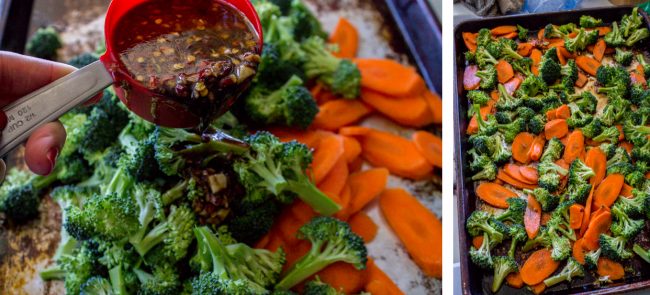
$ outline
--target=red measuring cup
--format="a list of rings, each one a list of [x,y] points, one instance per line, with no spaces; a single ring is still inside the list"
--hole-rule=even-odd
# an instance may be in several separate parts
[[[74,72],[14,102],[3,109],[8,118],[8,125],[3,132],[0,141],[0,156],[4,155],[28,138],[31,133],[40,126],[56,119],[73,108],[85,102],[112,84],[120,100],[132,111],[141,117],[158,125],[175,128],[188,128],[198,126],[201,118],[186,106],[173,99],[154,92],[129,75],[119,57],[120,52],[116,52],[116,44],[123,32],[118,32],[116,28],[130,10],[146,2],[156,3],[156,0],[112,0],[105,19],[105,36],[107,51],[98,61]],[[263,43],[262,30],[258,15],[249,0],[211,0],[234,8],[246,17],[259,37],[258,52],[261,52]],[[218,109],[221,114],[227,111],[237,97],[228,97]],[[170,7],[160,7],[164,10]]]

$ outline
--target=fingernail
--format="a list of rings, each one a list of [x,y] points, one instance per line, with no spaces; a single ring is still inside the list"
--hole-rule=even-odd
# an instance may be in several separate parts
[[[3,130],[6,126],[8,122],[8,120],[7,116],[5,112],[0,111],[0,130]]]
[[[50,164],[50,168],[47,174],[51,173],[54,168],[59,152],[59,148],[55,147],[53,148],[52,148],[46,153],[46,157],[48,160]]]

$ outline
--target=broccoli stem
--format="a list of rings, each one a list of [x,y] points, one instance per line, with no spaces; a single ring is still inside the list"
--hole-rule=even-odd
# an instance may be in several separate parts
[[[299,198],[309,205],[313,209],[318,213],[325,216],[331,216],[340,210],[341,206],[335,202],[322,192],[311,182],[305,179],[305,181],[289,181],[288,184],[287,189],[297,194]]]
[[[123,276],[122,270],[122,266],[121,264],[116,266],[109,270],[109,277],[113,291],[116,295],[124,295],[128,294],[126,288],[126,287]]]
[[[133,183],[133,179],[129,176],[124,167],[120,167],[113,176],[111,180],[106,188],[105,194],[109,194],[116,193],[121,194],[125,192]]]
[[[267,157],[263,164],[252,165],[251,169],[261,177],[267,183],[267,187],[270,192],[276,195],[284,189],[287,185],[287,180],[283,176],[279,168],[275,163],[273,159]]]
[[[40,272],[40,276],[43,280],[47,281],[52,280],[61,280],[65,279],[66,271],[62,269],[60,265],[56,265],[51,267],[50,267]]]
[[[167,206],[180,198],[184,196],[184,193],[188,185],[188,180],[183,180],[167,191],[161,196],[162,202],[164,206]]]
[[[567,280],[567,274],[558,274],[558,275],[551,277],[543,281],[546,286],[554,286],[554,285]]]
[[[190,154],[213,153],[217,152],[226,153],[230,152],[238,154],[243,154],[249,149],[241,145],[228,143],[218,140],[210,140],[209,142],[200,144],[194,145],[186,149],[179,151],[179,154]]]
[[[168,231],[168,227],[167,222],[162,222],[155,227],[149,232],[138,242],[132,241],[133,246],[140,255],[144,257],[148,251],[163,241],[165,237],[165,235]]]
[[[314,251],[314,249],[319,249],[320,245],[313,245],[311,251],[294,264],[281,281],[276,285],[276,289],[284,290],[288,290],[324,268],[331,263],[335,259],[324,259],[322,253],[320,254]]]
[[[643,248],[639,245],[638,244],[634,244],[633,249],[634,252],[645,261],[648,263],[650,263],[650,254],[647,250]]]

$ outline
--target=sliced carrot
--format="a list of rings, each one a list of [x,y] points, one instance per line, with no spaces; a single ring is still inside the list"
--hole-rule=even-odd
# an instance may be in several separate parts
[[[486,182],[477,185],[475,192],[477,196],[488,204],[495,207],[500,208],[508,208],[508,205],[506,201],[508,198],[517,197],[517,194],[510,190],[498,184]]]
[[[362,157],[358,157],[350,163],[349,164],[349,172],[351,173],[355,173],[361,171],[364,161]]]
[[[634,71],[630,73],[631,80],[633,84],[642,85],[646,85],[647,83],[645,78],[643,74],[635,71]]]
[[[514,72],[512,66],[506,61],[502,59],[496,64],[495,68],[497,72],[498,81],[501,83],[505,83],[507,82],[514,77]]]
[[[393,60],[385,59],[354,59],[361,73],[361,85],[365,87],[390,96],[399,97],[418,95],[423,92],[426,88],[422,77],[418,74],[414,68],[403,65]]]
[[[533,195],[529,195],[526,209],[524,215],[524,224],[528,237],[531,239],[535,238],[539,231],[541,223],[542,211],[541,205],[536,199]]]
[[[520,54],[522,56],[526,57],[530,55],[533,48],[533,44],[531,43],[520,43],[518,44],[517,53]]]
[[[530,159],[534,161],[538,161],[543,153],[543,150],[545,145],[546,139],[545,141],[544,135],[540,135],[534,138],[530,151]]]
[[[564,149],[563,160],[567,163],[572,163],[574,160],[579,158],[584,151],[585,147],[584,140],[584,136],[581,130],[577,129],[567,136],[567,142]]]
[[[355,57],[358,49],[359,42],[359,38],[357,30],[347,19],[341,17],[330,37],[329,42],[338,45],[338,51],[332,53],[336,56],[340,58],[346,58],[351,59]]]
[[[480,77],[476,76],[476,74],[478,70],[478,66],[474,65],[470,65],[465,68],[465,70],[463,76],[463,81],[464,89],[467,90],[473,90],[478,89],[480,85],[481,79]]]
[[[361,146],[359,142],[355,138],[348,136],[342,136],[344,148],[344,159],[345,157],[347,163],[349,164],[351,163],[359,157],[361,153]]]
[[[630,154],[634,146],[633,145],[633,144],[627,141],[619,141],[619,146],[623,148]],[[623,135],[625,134],[621,132],[622,136]]]
[[[441,124],[443,115],[442,114],[442,100],[440,96],[440,95],[429,90],[426,90],[422,95],[425,100],[428,104],[433,115],[433,123],[437,124]]]
[[[358,137],[362,147],[362,156],[372,165],[376,167],[385,167],[392,173],[399,176],[411,179],[423,179],[431,174],[433,167],[417,150],[413,142],[400,136],[390,133],[371,129],[366,135]]]
[[[620,195],[628,198],[632,198],[633,197],[632,190],[634,189],[633,187],[629,185],[624,183],[620,193]]]
[[[368,270],[368,276],[367,280],[368,282],[365,287],[365,291],[369,292],[374,295],[402,295],[404,294],[388,276],[376,265],[372,259],[369,259],[367,268]]]
[[[357,136],[363,136],[369,134],[372,130],[373,129],[367,127],[361,126],[347,126],[349,127],[344,127],[340,129],[339,130],[339,134],[344,136],[348,136],[352,137]]]
[[[521,166],[514,164],[508,163],[504,165],[503,171],[511,177],[523,183],[528,184],[536,184],[536,180],[534,183],[527,178],[522,175],[521,170],[522,166]]]
[[[595,175],[590,178],[590,183],[594,187],[600,184],[605,177],[607,168],[607,158],[603,151],[599,147],[595,147],[587,151],[585,158],[585,164],[592,169]]]
[[[525,183],[537,184],[538,182],[538,172],[536,168],[528,166],[520,166],[519,169],[523,180],[524,178],[527,182]]]
[[[313,130],[301,131],[284,129],[276,128],[271,128],[269,131],[276,136],[283,142],[288,142],[294,140],[304,144],[313,149],[315,149],[323,138],[333,135],[333,133],[321,130]]]
[[[512,145],[512,155],[513,159],[521,163],[527,164],[530,160],[530,150],[534,140],[535,136],[532,134],[526,132],[522,132],[517,134],[514,139]]]
[[[537,36],[538,41],[541,41],[545,39],[544,36],[544,30],[542,27],[542,29],[538,31]]]
[[[574,204],[570,207],[569,214],[570,217],[569,220],[570,227],[573,229],[578,229],[581,227],[582,221],[584,214],[584,206],[583,206],[579,204]]]
[[[357,100],[338,99],[329,101],[319,106],[319,111],[312,124],[313,127],[326,130],[335,131],[342,127],[355,123],[372,112],[372,109],[362,102]]]
[[[522,79],[518,77],[514,77],[504,84],[504,86],[508,94],[513,95],[514,93],[519,87],[522,81]]]
[[[562,53],[562,50],[559,48],[564,48],[564,46],[557,46],[556,53],[556,55],[560,64],[562,65],[566,65],[567,61],[565,57]]]
[[[348,184],[351,190],[351,197],[350,202],[343,215],[350,216],[358,212],[362,209],[369,203],[381,194],[381,192],[385,189],[389,173],[387,169],[383,168],[374,168],[350,175],[348,179]]]
[[[474,248],[479,249],[483,243],[484,237],[483,235],[479,235],[472,238],[472,246],[474,246]]]
[[[548,221],[550,221],[551,215],[549,212],[543,212],[541,216],[541,225],[543,226],[547,225]]]
[[[622,188],[624,183],[624,176],[620,174],[610,174],[599,184],[594,193],[594,205],[598,208],[601,206],[611,207],[611,206],[616,200],[620,194]]]
[[[475,33],[467,32],[463,32],[462,34],[463,40],[466,46],[471,52],[475,52],[477,48],[477,45],[476,40],[477,34]]]
[[[547,111],[546,114],[547,121],[549,121],[557,119],[557,114],[556,109],[551,109]]]
[[[593,55],[595,59],[596,60],[600,62],[603,58],[605,54],[605,51],[607,47],[605,42],[603,39],[599,39],[594,46]]]
[[[318,183],[317,187],[330,198],[340,203],[339,196],[345,185],[349,174],[347,162],[344,157],[340,157],[336,163],[331,170],[322,181]]]
[[[422,270],[427,275],[436,278],[442,278],[442,223],[432,212],[421,204],[418,200],[403,189],[387,189],[381,194],[379,203],[381,210],[389,225],[401,241],[414,261]]]
[[[320,83],[316,83],[312,88],[311,86],[310,92],[312,96],[312,97],[317,98],[323,90],[323,85]]]
[[[592,76],[596,76],[597,70],[600,66],[600,62],[590,57],[583,55],[576,57],[576,63],[578,67],[584,71]]]
[[[347,210],[350,204],[352,198],[351,194],[351,190],[350,186],[346,183],[346,184],[342,190],[339,197],[341,203],[342,209],[334,215],[338,218],[346,221],[347,217],[348,216],[342,216]]]
[[[352,231],[362,237],[365,243],[371,242],[375,237],[377,233],[377,226],[371,218],[367,214],[361,211],[350,217],[349,222]]]
[[[507,276],[506,277],[506,283],[510,286],[514,288],[519,289],[523,287],[524,285],[524,283],[521,277],[520,271],[515,273],[511,273]]]
[[[417,131],[412,134],[412,139],[418,151],[428,160],[430,164],[436,167],[442,168],[442,139],[435,135],[426,131]]]
[[[519,189],[533,189],[537,187],[537,186],[538,185],[525,183],[521,181],[510,176],[501,169],[500,169],[497,174],[497,179],[499,179]]]
[[[587,229],[589,222],[591,218],[592,205],[593,201],[593,195],[595,188],[596,187],[592,186],[588,197],[585,203],[585,209],[583,217],[583,221],[582,221],[580,230],[578,234],[579,237],[583,237]]]
[[[505,35],[510,33],[517,32],[517,27],[515,26],[509,25],[506,25],[502,26],[498,26],[492,29],[491,32],[492,35],[497,36]]]
[[[343,156],[344,151],[343,140],[341,136],[335,135],[325,137],[321,140],[313,155],[312,169],[314,181],[316,183],[320,183],[336,164],[339,159]]]
[[[556,115],[554,116],[558,119],[567,119],[571,117],[571,111],[568,105],[564,104],[559,107],[555,109]]]
[[[581,72],[578,73],[578,78],[576,81],[575,86],[580,87],[578,88],[583,88],[586,84],[588,80],[587,76],[585,75]]]
[[[529,286],[530,291],[534,294],[537,295],[542,294],[545,290],[547,286],[543,283],[544,282],[531,286]]]
[[[433,123],[433,115],[429,106],[425,99],[420,95],[397,98],[387,96],[377,92],[363,88],[361,94],[361,100],[369,105],[385,116],[396,122],[405,126],[419,128]]]
[[[585,252],[583,246],[583,240],[579,239],[574,242],[574,243],[572,247],[572,255],[574,259],[578,262],[583,265],[585,264]]]
[[[297,199],[288,207],[291,214],[299,220],[300,220],[302,224],[306,223],[318,215],[308,204],[301,200]]]
[[[321,106],[328,102],[343,99],[330,91],[326,89],[322,89],[324,90],[321,90],[318,96],[314,96],[318,105]]]
[[[625,271],[623,266],[619,263],[615,261],[611,260],[604,256],[600,256],[597,263],[597,272],[599,276],[603,277],[607,277],[612,281],[623,279],[625,275]]]
[[[532,253],[524,263],[520,270],[523,282],[531,286],[537,285],[556,271],[560,264],[561,263],[551,259],[551,251],[548,249],[541,249]]]
[[[589,224],[585,233],[583,237],[583,247],[589,251],[593,251],[599,248],[599,240],[600,234],[605,233],[609,230],[611,223],[611,214],[606,211],[602,213],[591,218]]]
[[[503,35],[500,36],[501,38],[514,39],[518,37],[518,33],[516,32],[513,32]]]
[[[481,107],[479,112],[481,116],[484,120],[488,117],[486,116],[491,113],[493,109],[495,102],[494,100],[490,100],[486,106]],[[473,134],[477,132],[478,130],[478,122],[475,115],[470,120],[466,132],[468,134]]]
[[[569,59],[573,59],[577,56],[575,54],[570,52],[563,46],[557,48],[558,52],[560,52],[563,57]]]
[[[368,273],[365,271],[358,270],[351,264],[343,262],[337,262],[328,266],[316,274],[323,282],[328,284],[341,292],[345,294],[357,294],[364,288]]]
[[[545,136],[547,140],[549,140],[555,137],[556,138],[563,138],[568,132],[568,125],[565,119],[556,119],[550,121],[546,123],[545,128]]]
[[[607,35],[612,30],[611,27],[607,26],[601,26],[603,27],[599,27],[595,28],[599,31],[599,36],[602,36],[600,37]]]

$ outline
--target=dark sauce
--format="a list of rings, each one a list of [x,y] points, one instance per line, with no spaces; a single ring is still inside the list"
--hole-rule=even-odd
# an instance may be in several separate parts
[[[246,17],[232,7],[219,1],[211,0],[157,0],[143,3],[130,11],[117,26],[120,37],[116,47],[122,64],[131,77],[153,92],[173,99],[186,106],[205,121],[210,120],[226,111],[234,101],[249,85],[256,72],[260,60],[259,51],[259,37]],[[152,117],[156,117],[155,111],[152,107]]]

